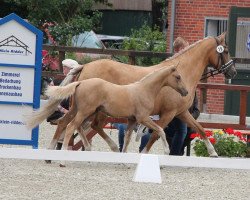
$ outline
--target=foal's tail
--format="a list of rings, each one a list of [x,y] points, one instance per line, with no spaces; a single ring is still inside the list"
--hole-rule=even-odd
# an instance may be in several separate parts
[[[75,92],[76,87],[82,82],[77,81],[79,82],[74,82],[69,84],[65,86],[52,86],[48,87],[48,89],[46,91],[46,95],[50,97],[51,98],[58,100],[62,100],[67,98],[74,94]]]
[[[27,128],[31,129],[35,127],[41,123],[48,117],[57,110],[58,105],[59,105],[62,100],[60,99],[49,99],[47,103],[42,107],[40,109],[34,110],[30,113],[26,115],[25,116],[25,120]],[[74,66],[74,68],[70,70],[70,71],[65,78],[61,83],[60,86],[64,86],[72,82],[76,74],[77,75],[83,69],[84,65],[77,65],[79,66]],[[65,63],[63,64],[67,66],[67,63]],[[68,66],[69,67],[71,68],[72,67]]]

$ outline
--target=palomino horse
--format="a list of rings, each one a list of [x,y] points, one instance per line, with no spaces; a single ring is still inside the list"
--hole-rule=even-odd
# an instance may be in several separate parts
[[[169,86],[181,94],[181,96],[186,96],[188,93],[176,68],[174,67],[162,67],[162,68],[149,74],[137,82],[126,85],[117,85],[98,78],[94,78],[72,83],[66,86],[52,86],[48,88],[47,95],[56,99],[65,99],[74,94],[74,103],[68,114],[72,120],[68,125],[66,129],[66,132],[63,143],[63,149],[67,149],[69,141],[77,127],[81,127],[82,122],[87,119],[95,113],[100,111],[114,117],[128,118],[128,127],[126,135],[126,138],[129,138],[137,122],[142,124],[154,130],[162,139],[164,147],[164,151],[167,152],[167,142],[163,129],[150,119],[150,115],[154,109],[155,98],[162,87]],[[127,151],[127,149],[123,149],[123,153]],[[98,127],[97,129],[103,129],[103,127]]]
[[[159,126],[164,127],[176,116],[188,124],[192,128],[201,134],[204,140],[210,156],[217,156],[217,154],[206,136],[203,128],[192,116],[188,111],[188,109],[191,105],[194,97],[195,90],[204,70],[208,65],[212,66],[220,72],[224,74],[226,78],[232,78],[237,74],[228,51],[225,38],[226,34],[224,33],[217,37],[208,37],[189,46],[173,56],[157,65],[149,67],[140,67],[117,62],[107,59],[103,59],[91,62],[85,65],[81,66],[76,70],[68,75],[63,82],[64,85],[72,81],[73,74],[77,74],[77,70],[82,72],[77,80],[82,80],[97,77],[119,85],[125,85],[137,81],[151,72],[164,66],[168,66],[179,63],[178,70],[182,77],[189,94],[182,99],[179,94],[169,87],[162,88],[157,97],[155,102],[154,111],[150,114],[159,114],[160,118],[158,122]],[[61,100],[50,99],[48,103],[41,109],[33,112],[31,116],[27,121],[27,126],[32,128],[39,124],[56,109]],[[67,115],[59,121],[59,123],[55,135],[53,139],[58,138],[69,122]],[[112,150],[118,151],[118,147],[105,132],[98,131],[101,136],[109,145]],[[92,126],[102,125],[105,122],[106,116],[98,112],[98,120],[93,121]],[[143,152],[147,153],[156,139],[157,139],[157,135],[153,134]],[[225,49],[222,51],[218,51],[218,49]]]

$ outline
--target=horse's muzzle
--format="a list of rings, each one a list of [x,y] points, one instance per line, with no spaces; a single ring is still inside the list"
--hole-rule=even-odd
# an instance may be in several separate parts
[[[183,96],[187,96],[188,95],[188,91],[186,89],[182,88],[183,89],[179,89],[181,90],[179,91],[182,97]]]
[[[230,61],[223,65],[220,70],[222,71],[225,77],[225,78],[230,79],[234,78],[237,74],[237,72],[235,68],[235,62],[232,60],[230,60]]]

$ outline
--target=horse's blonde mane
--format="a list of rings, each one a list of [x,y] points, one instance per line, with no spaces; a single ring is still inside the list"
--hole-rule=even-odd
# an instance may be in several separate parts
[[[179,51],[179,52],[175,54],[171,57],[166,59],[165,61],[168,61],[174,59],[179,56],[183,54],[193,48],[200,43],[206,39],[209,39],[213,37],[209,36],[201,40],[199,40],[192,44]]]
[[[148,74],[142,78],[138,81],[134,82],[136,83],[139,83],[143,81],[156,72],[158,72],[166,69],[166,67],[160,67],[162,68],[153,71]],[[174,65],[169,66],[172,67],[174,67]],[[168,68],[169,70],[171,69],[169,68]]]

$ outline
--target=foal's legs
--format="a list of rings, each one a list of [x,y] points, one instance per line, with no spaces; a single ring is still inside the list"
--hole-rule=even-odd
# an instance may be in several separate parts
[[[52,140],[51,141],[49,146],[48,149],[55,149],[57,143],[62,135],[65,131],[65,129],[68,124],[73,118],[75,114],[76,111],[75,110],[71,110],[61,118],[58,121],[57,128]],[[45,162],[49,164],[50,162],[51,164],[51,160],[45,160]]]
[[[48,149],[55,149],[57,143],[61,135],[70,121],[72,120],[76,112],[75,110],[71,110],[70,108],[70,111],[64,115],[61,119],[58,120],[57,128],[52,140],[51,141],[49,146]]]
[[[142,124],[146,126],[154,131],[156,131],[156,132],[161,138],[163,143],[164,153],[167,154],[168,152],[167,148],[168,146],[164,130],[158,125],[148,117],[149,118],[147,118],[144,120],[140,122]]]
[[[82,122],[90,116],[95,112],[95,109],[89,109],[82,112],[77,112],[76,116],[74,118],[67,126],[65,136],[63,141],[62,150],[66,150],[68,149],[68,145],[71,137],[76,129],[81,126]],[[61,162],[60,166],[63,167],[65,166],[65,161],[61,161]]]
[[[119,150],[117,144],[105,133],[103,129],[104,123],[107,117],[106,116],[106,115],[100,112],[97,112],[93,121],[91,125],[92,129],[93,129],[98,132],[98,133],[106,142],[109,146],[111,150],[115,152],[119,152]]]
[[[156,123],[161,127],[165,127],[174,117],[175,113],[165,112],[166,113],[162,113],[159,120]],[[159,137],[159,135],[155,133],[155,131],[152,132],[154,133],[152,133],[150,138],[147,144],[143,150],[142,149],[141,153],[148,153],[154,143]]]
[[[91,146],[85,134],[83,129],[83,125],[82,125],[77,129],[80,135],[80,137],[83,143],[85,150],[86,151],[91,151]]]
[[[122,152],[125,152],[123,153],[127,152],[128,146],[130,142],[132,133],[136,125],[136,120],[134,119],[128,119],[128,125],[127,130],[125,134],[125,138],[123,147]]]
[[[210,157],[218,157],[218,155],[215,150],[209,139],[207,137],[203,128],[193,117],[188,111],[186,111],[178,116],[178,118],[185,122],[190,127],[194,129],[199,133],[201,134],[202,138],[203,139],[209,153]]]

